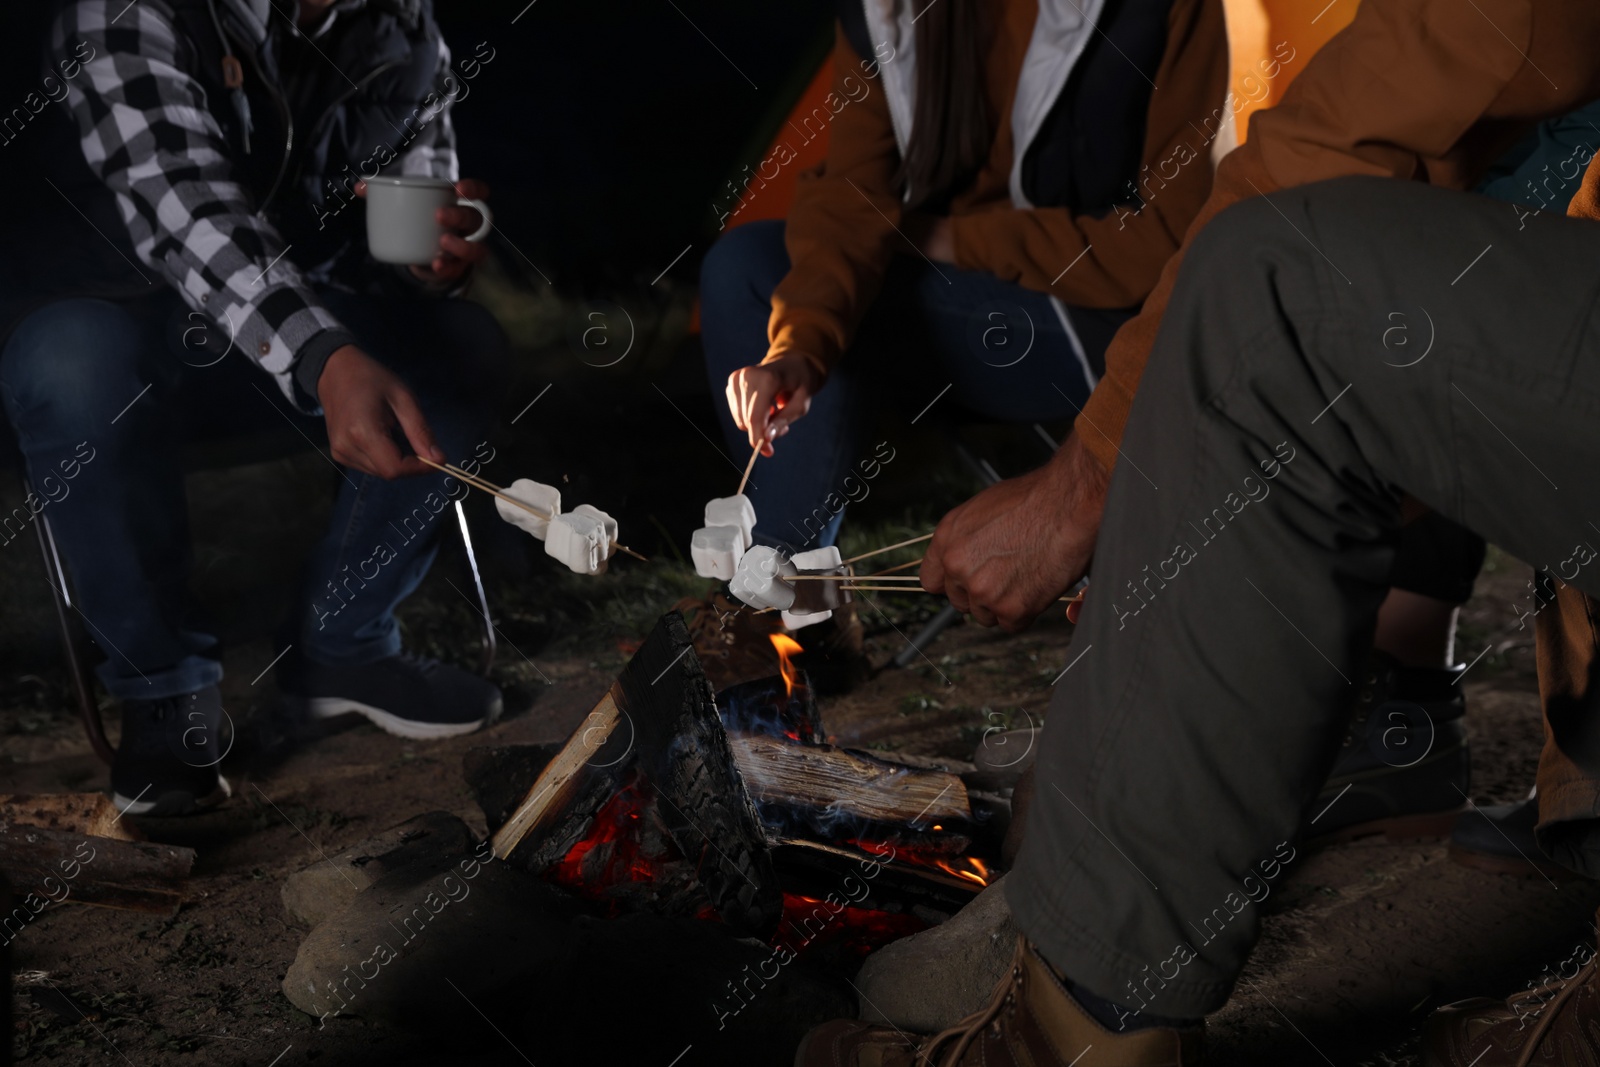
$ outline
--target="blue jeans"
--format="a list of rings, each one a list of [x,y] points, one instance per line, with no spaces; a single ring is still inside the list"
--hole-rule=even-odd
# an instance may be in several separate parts
[[[184,442],[199,433],[282,428],[285,417],[314,439],[322,420],[290,412],[276,385],[237,350],[218,359],[193,347],[199,322],[171,293],[135,303],[73,298],[47,305],[21,322],[0,352],[0,395],[66,562],[87,629],[106,656],[97,673],[114,698],[156,699],[191,692],[222,678],[217,639],[191,621],[186,592],[191,559],[182,453]],[[401,646],[393,609],[418,585],[435,555],[440,530],[452,518],[445,504],[447,481],[441,473],[386,481],[343,467],[332,521],[309,561],[290,639],[298,654],[324,664],[360,664],[395,654]],[[441,446],[456,464],[472,459],[486,422],[483,399],[505,351],[505,338],[486,310],[464,302],[358,296],[330,290],[318,294],[372,355],[395,371],[414,391]]]
[[[1074,418],[1101,372],[1106,344],[1132,311],[1068,309],[1081,356],[1047,296],[1004,281],[990,274],[931,264],[912,254],[896,258],[851,347],[812,402],[809,412],[776,444],[774,457],[757,461],[747,493],[757,513],[756,541],[798,551],[835,543],[847,500],[862,500],[893,449],[885,445],[864,456],[878,408],[893,402],[919,422],[926,410],[941,409],[1004,422],[1056,421]],[[772,292],[790,269],[782,221],[760,221],[727,232],[704,258],[701,279],[702,335],[709,379],[731,456],[741,463],[749,454],[748,438],[736,428],[721,395],[729,374],[761,361],[767,351]]]

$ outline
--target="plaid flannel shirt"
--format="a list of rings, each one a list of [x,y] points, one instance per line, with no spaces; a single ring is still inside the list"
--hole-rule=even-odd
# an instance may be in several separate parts
[[[115,195],[137,258],[157,271],[191,308],[212,318],[240,350],[271,374],[290,401],[303,410],[315,413],[315,376],[296,378],[302,364],[313,364],[317,374],[332,351],[356,340],[319,301],[304,273],[288,257],[282,237],[256,209],[249,192],[234,176],[226,137],[205,105],[204,88],[183,68],[189,52],[168,17],[151,7],[120,0],[81,0],[65,8],[54,24],[50,47],[55,58],[65,58],[84,40],[94,47],[93,59],[83,65],[84,76],[73,79],[65,102],[78,126],[80,147],[91,169]],[[386,171],[456,180],[459,175],[447,101]],[[450,54],[441,40],[440,78],[449,70]]]

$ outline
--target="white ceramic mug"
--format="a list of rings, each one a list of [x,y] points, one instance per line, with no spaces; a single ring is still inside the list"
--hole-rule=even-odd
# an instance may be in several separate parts
[[[483,201],[459,196],[449,180],[420,176],[379,176],[366,179],[366,214],[369,248],[374,258],[387,263],[422,265],[430,264],[440,253],[440,236],[447,231],[435,220],[439,208],[459,205],[470,207],[479,212],[483,220],[478,229],[463,239],[472,242],[481,241],[492,230],[492,213]]]

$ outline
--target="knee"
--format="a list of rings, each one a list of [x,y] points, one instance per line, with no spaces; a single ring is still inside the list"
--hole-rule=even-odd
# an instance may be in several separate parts
[[[55,303],[33,313],[18,325],[0,357],[0,378],[12,419],[65,429],[70,426],[103,429],[140,391],[140,330],[137,322],[125,309],[107,301],[79,299]]]
[[[1242,274],[1268,272],[1310,248],[1285,218],[1294,219],[1300,205],[1289,197],[1269,198],[1258,196],[1231,205],[1223,210],[1200,231],[1185,258],[1185,268],[1193,275],[1216,282],[1225,282]]]
[[[741,301],[759,302],[765,308],[769,303],[772,292],[789,269],[789,259],[784,241],[785,223],[781,220],[761,220],[727,231],[712,247],[703,260],[701,268],[701,302],[708,315],[714,309],[727,309]]]

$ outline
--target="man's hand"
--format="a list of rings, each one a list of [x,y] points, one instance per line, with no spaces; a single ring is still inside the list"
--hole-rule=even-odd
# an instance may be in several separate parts
[[[464,235],[476,232],[483,219],[475,209],[455,205],[440,208],[436,213],[436,222],[447,231],[441,234],[439,252],[429,265],[411,265],[410,270],[419,280],[440,285],[456,282],[489,254],[486,242],[466,242]],[[487,201],[491,192],[486,183],[478,180],[464,179],[455,183],[456,194],[462,197]],[[356,188],[357,196],[366,196],[366,182],[358,182]]]
[[[920,571],[923,588],[945,594],[958,610],[971,614],[981,625],[996,625],[1013,632],[1023,629],[1082,577],[1094,551],[1109,477],[1073,434],[1048,465],[1029,474],[994,485],[948,513],[937,528]]]
[[[441,463],[447,459],[437,444],[412,393],[394,374],[352,344],[336,349],[327,361],[317,383],[334,460],[385,479],[427,473],[432,469],[415,457],[402,457],[392,432],[398,424],[415,453]]]
[[[764,364],[742,368],[730,375],[726,387],[726,398],[736,425],[747,433],[751,447],[761,443],[763,455],[773,455],[772,440],[787,433],[791,424],[807,412],[812,398],[823,383],[821,375],[813,364],[799,352],[791,350]]]

